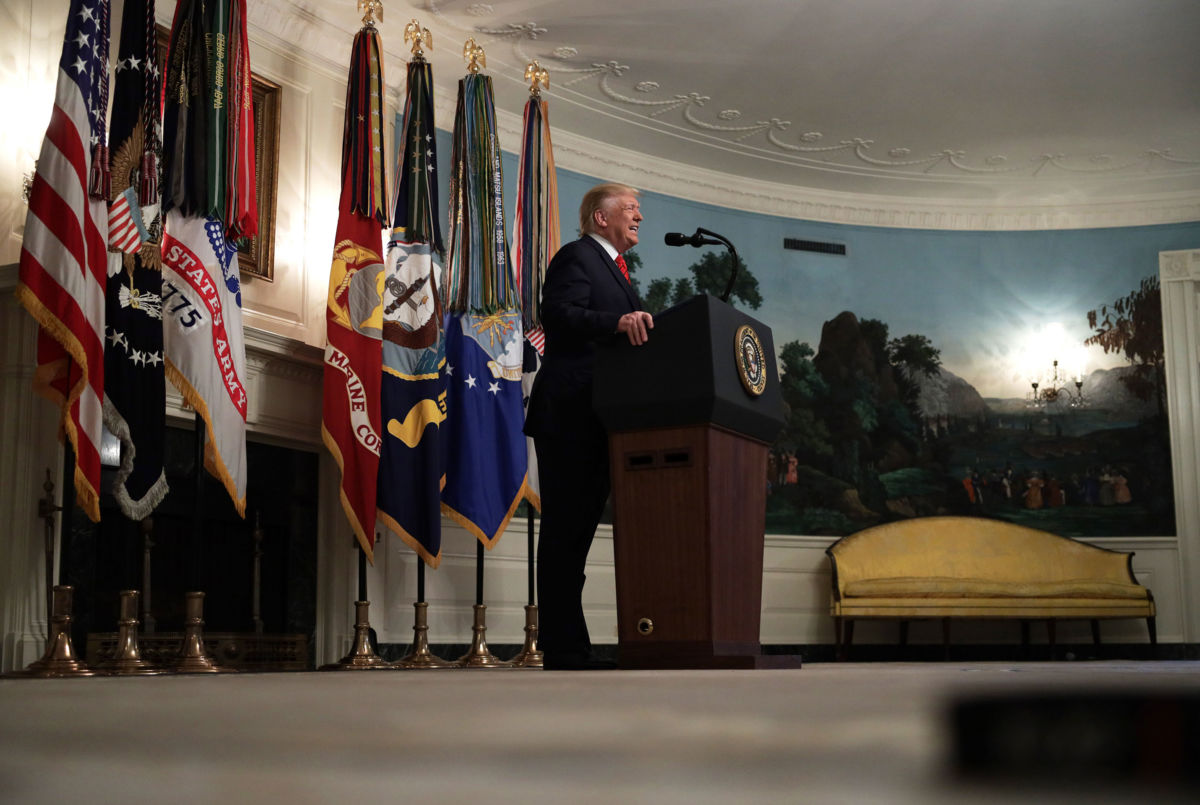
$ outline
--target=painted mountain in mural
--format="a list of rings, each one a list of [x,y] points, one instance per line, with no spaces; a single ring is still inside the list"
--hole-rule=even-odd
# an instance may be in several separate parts
[[[1153,394],[1145,401],[1133,393],[1135,366],[1093,371],[1082,383],[1083,406],[1069,404],[1079,394],[1072,382],[1044,406],[1029,406],[1024,398],[984,398],[970,382],[941,366],[939,349],[920,333],[890,338],[887,323],[844,311],[824,324],[818,349],[793,341],[781,347],[781,386],[789,409],[788,422],[772,452],[768,475],[767,528],[775,532],[842,535],[888,520],[939,514],[967,514],[1015,522],[1069,536],[1173,534],[1174,522],[1166,426]]]

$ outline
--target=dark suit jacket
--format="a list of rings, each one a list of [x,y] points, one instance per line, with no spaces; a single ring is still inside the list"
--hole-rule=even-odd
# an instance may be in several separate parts
[[[531,436],[564,436],[602,427],[592,408],[592,380],[597,342],[615,334],[620,316],[642,308],[638,298],[614,262],[596,240],[587,235],[558,249],[547,269],[542,294],[542,320],[546,338],[543,362],[533,384],[524,431]]]

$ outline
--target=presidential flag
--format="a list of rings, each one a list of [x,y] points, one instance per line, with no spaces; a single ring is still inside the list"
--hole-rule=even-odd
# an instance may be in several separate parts
[[[541,290],[546,268],[560,245],[557,184],[549,127],[547,103],[541,98],[538,83],[548,84],[548,74],[534,61],[527,70],[526,77],[534,80],[525,109],[516,212],[513,225],[513,262],[522,301],[523,323],[526,340],[524,347],[522,383],[523,398],[526,407],[544,350],[544,336],[540,316]],[[533,440],[527,437],[528,473],[525,496],[536,509],[541,509],[536,457]]]
[[[445,325],[448,416],[444,426],[447,449],[446,483],[442,496],[443,510],[490,548],[498,541],[524,495],[527,462],[525,437],[522,432],[522,330],[520,304],[515,278],[508,260],[508,244],[504,229],[500,151],[496,133],[491,77],[473,73],[460,81],[453,140],[450,219],[450,249],[445,290],[448,310]]]
[[[248,45],[245,30],[245,0],[181,0],[176,7],[166,64],[163,157],[162,207],[167,219],[162,249],[164,341],[167,377],[177,386],[190,406],[202,417],[207,433],[204,466],[224,484],[240,515],[245,511],[247,390],[239,272],[236,251],[230,236],[256,232],[255,214],[241,209],[239,172],[253,167],[252,127],[248,144],[241,127],[253,125],[252,115],[245,114]]]
[[[430,64],[416,58],[408,64],[408,90],[402,117],[397,114],[397,176],[392,234],[388,249],[383,298],[382,446],[378,487],[378,526],[406,542],[430,567],[438,567],[441,556],[440,492],[445,479],[441,429],[447,414],[442,308],[438,292],[440,269],[434,258],[444,252],[438,218],[436,152],[433,124],[433,85]]]
[[[110,208],[109,269],[106,294],[105,425],[121,442],[121,462],[111,491],[121,511],[129,519],[138,520],[150,515],[169,491],[164,468],[165,409],[165,368],[163,350],[161,239],[157,174],[161,149],[157,134],[160,116],[160,88],[153,0],[125,0],[113,91],[111,141],[112,204]]]
[[[363,552],[373,562],[377,489],[381,443],[381,339],[383,330],[381,228],[387,222],[387,204],[385,196],[382,121],[383,100],[382,47],[376,28],[367,25],[356,34],[352,47],[343,135],[341,193],[326,312],[327,334],[323,388],[322,436],[325,444],[339,465],[342,475],[340,494],[342,506]]]
[[[74,482],[78,504],[92,521],[99,521],[100,448],[104,383],[105,290],[108,230],[108,193],[105,125],[110,8],[108,0],[71,0],[58,70],[54,105],[32,184],[19,264],[18,300],[39,323],[35,389],[61,407],[61,426],[75,453]]]

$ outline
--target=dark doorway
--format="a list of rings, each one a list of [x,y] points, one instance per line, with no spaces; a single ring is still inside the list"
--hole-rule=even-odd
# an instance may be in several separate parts
[[[247,441],[247,500],[245,520],[239,516],[222,484],[205,471],[197,490],[195,433],[191,429],[168,427],[166,437],[166,470],[170,492],[154,513],[150,559],[151,613],[157,633],[180,633],[184,625],[184,593],[196,589],[206,592],[204,611],[205,633],[255,633],[253,598],[256,527],[260,532],[260,616],[264,635],[306,635],[307,667],[311,667],[316,614],[318,493],[318,453]],[[121,589],[143,589],[144,539],[141,524],[126,519],[110,493],[115,470],[105,467],[102,475],[101,522],[93,525],[77,507],[71,510],[63,537],[60,583],[75,586],[72,639],[81,654],[90,634],[115,632]],[[69,474],[64,479],[66,501],[75,499]]]

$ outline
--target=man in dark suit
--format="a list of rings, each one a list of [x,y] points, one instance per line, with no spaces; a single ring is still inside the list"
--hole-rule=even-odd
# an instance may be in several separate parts
[[[610,491],[607,434],[591,403],[596,343],[616,333],[624,333],[632,345],[644,344],[654,323],[650,314],[642,310],[621,253],[637,244],[641,215],[636,189],[624,185],[602,184],[586,192],[580,207],[581,238],[560,248],[548,266],[542,293],[542,321],[545,333],[544,358],[531,392],[524,432],[535,440],[542,507],[542,520],[537,559],[539,610],[539,643],[544,652],[544,667],[549,670],[602,668],[605,664],[591,657],[591,645],[581,601],[587,555]]]

